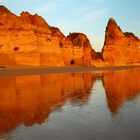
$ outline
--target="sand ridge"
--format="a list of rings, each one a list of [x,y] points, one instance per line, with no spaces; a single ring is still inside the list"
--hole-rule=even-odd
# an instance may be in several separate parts
[[[0,77],[10,76],[25,75],[38,75],[53,74],[70,73],[84,73],[89,72],[102,73],[103,71],[114,70],[123,70],[127,69],[140,68],[140,66],[124,66],[108,67],[102,67],[98,68],[94,67],[76,66],[58,66],[60,67],[56,66],[0,66]]]

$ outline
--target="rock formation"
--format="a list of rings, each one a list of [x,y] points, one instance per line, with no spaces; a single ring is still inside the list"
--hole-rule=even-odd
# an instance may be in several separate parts
[[[70,33],[67,37],[63,35],[59,28],[53,27],[47,24],[45,20],[40,16],[36,14],[32,15],[27,12],[22,12],[19,17],[11,12],[6,8],[4,6],[0,6],[0,65],[31,65],[38,66],[42,65],[51,66],[61,66],[74,64],[77,65],[93,66],[100,67],[118,65],[133,65],[140,64],[140,40],[132,33],[123,33],[119,26],[116,24],[115,20],[111,18],[108,23],[106,30],[104,46],[101,53],[96,53],[92,48],[90,42],[85,34],[81,33]]]
[[[90,42],[85,34],[81,33],[70,33],[69,36],[66,37],[71,41],[73,46],[73,50],[72,55],[73,53],[73,60],[72,58],[71,63],[78,64],[86,65],[90,65],[91,61],[91,60],[96,58],[96,54],[94,50],[92,48]]]
[[[131,65],[135,64],[140,63],[140,40],[132,33],[127,33],[129,32],[123,33],[122,31],[115,21],[115,20],[111,18],[108,23],[106,29],[105,38],[104,47],[102,51],[103,55],[103,57],[104,61],[109,63],[109,65]]]
[[[27,12],[23,12],[18,16],[17,16],[12,13],[6,8],[4,6],[0,6],[0,64],[9,65],[13,65],[17,64],[24,65],[53,65],[57,66],[68,65],[72,63],[72,60],[74,60],[75,64],[79,64],[88,63],[85,65],[88,65],[91,57],[91,48],[86,46],[78,47],[81,49],[76,49],[80,51],[82,51],[78,54],[72,52],[76,52],[75,46],[73,46],[73,44],[69,38],[65,37],[58,28],[53,27],[49,26],[43,18],[36,14],[35,15],[31,15],[31,14]],[[84,34],[83,36],[88,40],[86,36]],[[77,46],[81,46],[79,45],[77,44]],[[86,54],[86,56],[82,55]],[[85,45],[87,44],[82,44]],[[85,50],[83,49],[86,48]]]

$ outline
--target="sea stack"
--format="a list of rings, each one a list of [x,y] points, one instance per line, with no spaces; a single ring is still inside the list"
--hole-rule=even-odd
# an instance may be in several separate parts
[[[140,41],[138,37],[137,37],[132,33],[127,32],[123,33],[121,29],[117,24],[115,20],[111,18],[108,23],[106,28],[105,39],[104,46],[102,52],[104,61],[109,63],[109,65],[131,65],[140,64]]]

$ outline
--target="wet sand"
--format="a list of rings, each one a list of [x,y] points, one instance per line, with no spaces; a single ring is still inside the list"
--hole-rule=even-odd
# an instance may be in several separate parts
[[[99,67],[101,68],[93,67],[76,66],[0,66],[0,74],[1,78],[2,76],[6,77],[4,76],[9,76],[26,75],[34,75],[51,74],[72,73],[80,73],[89,72],[102,73],[103,71],[114,70],[120,70],[127,69],[140,68],[140,66],[123,66],[107,67]]]

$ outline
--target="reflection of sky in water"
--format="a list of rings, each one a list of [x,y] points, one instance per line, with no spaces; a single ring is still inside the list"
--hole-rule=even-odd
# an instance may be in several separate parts
[[[74,139],[79,140],[95,139],[98,140],[103,139],[107,140],[109,139],[118,140],[140,139],[139,129],[140,113],[139,107],[140,105],[140,76],[138,76],[139,68],[134,70],[131,70],[111,72],[105,72],[101,78],[98,75],[89,73],[85,74],[66,74],[42,76],[21,76],[10,78],[1,78],[0,81],[0,130],[1,134],[0,139],[24,140],[33,139],[35,140],[56,139],[60,140],[65,139],[70,140]]]

